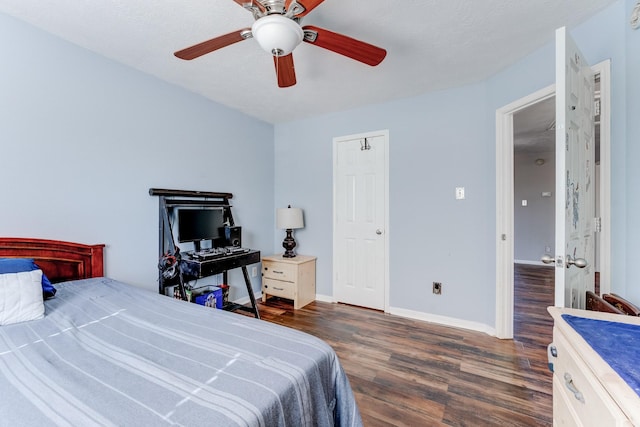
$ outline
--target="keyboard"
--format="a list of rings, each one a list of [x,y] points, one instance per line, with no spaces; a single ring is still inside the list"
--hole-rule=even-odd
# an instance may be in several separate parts
[[[188,254],[192,259],[199,260],[208,260],[226,256],[239,254],[246,253],[250,251],[250,249],[237,247],[225,247],[221,248],[211,248],[202,250],[198,252],[192,252]]]
[[[236,247],[228,247],[228,252],[231,254],[244,253],[249,252],[250,249],[246,248]]]

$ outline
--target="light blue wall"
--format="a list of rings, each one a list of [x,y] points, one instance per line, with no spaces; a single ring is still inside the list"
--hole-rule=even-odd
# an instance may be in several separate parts
[[[626,172],[626,192],[621,196],[626,197],[626,204],[627,212],[624,231],[627,237],[626,243],[627,267],[625,296],[640,305],[640,271],[638,267],[640,256],[640,224],[638,220],[640,209],[640,92],[640,29],[634,30],[627,24],[625,33],[626,43],[626,53],[627,99],[626,108],[627,128]],[[625,23],[629,22],[629,16],[637,1],[627,0],[625,9],[626,15]]]
[[[296,232],[299,253],[318,255],[318,294],[332,295],[332,138],[387,128],[390,133],[390,306],[493,325],[495,311],[495,110],[554,82],[554,33],[546,46],[489,79],[476,84],[274,126],[233,111],[60,40],[0,14],[0,47],[4,55],[0,84],[0,174],[3,202],[0,212],[0,235],[28,236],[107,244],[107,275],[155,290],[157,245],[157,200],[146,193],[150,187],[161,187],[233,192],[236,221],[243,226],[245,243],[264,252],[281,252],[282,232],[274,227],[274,209],[289,204],[305,209],[306,228]],[[634,0],[620,0],[571,32],[591,63],[612,58],[612,201],[613,289],[640,303],[640,272],[633,268],[640,257],[640,227],[634,220],[640,205],[638,162],[640,158],[640,81],[640,31],[631,31],[628,22]],[[443,296],[431,294],[431,281],[443,281]],[[467,199],[455,201],[454,187],[465,186]]]
[[[0,194],[3,202],[0,211],[0,236],[26,236],[106,244],[106,271],[109,276],[155,290],[157,286],[158,227],[158,199],[147,194],[151,187],[228,192],[233,193],[234,216],[238,225],[243,225],[243,239],[247,246],[270,252],[273,245],[273,126],[239,113],[63,41],[0,13],[0,50],[3,54],[0,83]],[[241,274],[235,273],[231,281],[240,285],[234,289],[240,297],[244,288]],[[254,288],[259,289],[259,276],[255,279]]]
[[[576,40],[580,42],[581,49],[591,64],[611,58],[611,216],[611,228],[612,259],[611,264],[612,280],[611,287],[613,292],[627,296],[630,288],[627,284],[626,266],[629,260],[634,260],[627,248],[628,232],[626,225],[628,210],[627,202],[629,190],[626,174],[627,167],[627,154],[630,143],[627,130],[633,125],[626,114],[629,95],[628,88],[630,76],[626,71],[626,62],[630,57],[625,48],[626,44],[625,35],[629,27],[629,11],[623,1],[619,1],[595,18],[589,21],[577,29],[574,34]]]
[[[577,43],[589,63],[595,64],[610,58],[611,64],[611,211],[612,279],[612,291],[623,295],[627,295],[626,264],[628,258],[626,218],[627,214],[626,201],[628,197],[626,172],[627,162],[627,127],[633,124],[627,120],[626,108],[628,96],[627,89],[628,81],[626,65],[629,54],[626,48],[625,35],[628,31],[629,11],[623,1],[618,1],[578,27],[570,30],[571,35]],[[489,109],[495,110],[537,90],[553,84],[555,79],[555,46],[552,33],[549,44],[531,55],[488,80],[490,94]]]
[[[276,205],[294,204],[304,209],[307,220],[306,227],[296,233],[300,253],[318,255],[317,293],[332,296],[332,142],[335,137],[388,128],[390,136],[389,162],[390,174],[390,248],[391,306],[412,310],[480,321],[486,324],[493,324],[493,312],[480,305],[466,304],[465,301],[484,301],[494,288],[495,254],[483,249],[494,239],[494,141],[490,135],[494,121],[486,114],[486,85],[472,85],[455,89],[276,126],[275,171]],[[442,281],[444,294],[436,298],[431,291],[432,281]],[[458,185],[466,188],[466,200],[455,201],[455,189]]]
[[[277,125],[275,133],[275,205],[294,204],[303,208],[311,222],[297,234],[300,252],[318,256],[318,294],[332,295],[331,213],[332,209],[332,141],[334,137],[382,129],[390,130],[390,303],[392,307],[457,318],[493,326],[495,321],[495,110],[553,83],[555,75],[555,34],[550,33],[547,45],[489,79],[477,84],[383,104]],[[640,173],[629,166],[640,160],[637,141],[640,134],[640,93],[636,76],[640,75],[640,31],[630,32],[628,23],[632,0],[620,0],[570,32],[591,64],[612,59],[612,239],[614,291],[635,296],[640,303],[639,280],[627,281],[626,276],[640,276],[640,272],[628,273],[625,266],[640,257],[640,232],[624,220],[640,207],[640,196],[627,191],[627,183],[638,184]],[[444,287],[443,296],[433,296],[430,287],[433,280],[441,281]],[[456,186],[465,186],[467,199],[462,201],[453,200]]]
[[[542,197],[543,192],[555,193],[555,151],[550,152],[524,153],[515,153],[514,158],[514,234],[513,239],[515,260],[540,264],[541,257],[545,254],[551,254],[555,245],[555,197]],[[541,165],[536,164],[536,159],[542,159],[546,162]],[[522,200],[527,200],[527,206],[522,206]],[[546,251],[547,246],[550,250]]]

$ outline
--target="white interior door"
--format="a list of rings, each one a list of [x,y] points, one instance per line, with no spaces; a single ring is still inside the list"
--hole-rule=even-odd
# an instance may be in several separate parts
[[[387,302],[387,249],[388,245],[387,206],[388,193],[387,178],[388,132],[379,132],[334,139],[334,296],[336,301],[385,311]]]
[[[556,31],[556,188],[555,305],[585,309],[585,291],[594,289],[595,280],[594,257],[595,180],[594,171],[594,79],[592,70],[564,27]]]

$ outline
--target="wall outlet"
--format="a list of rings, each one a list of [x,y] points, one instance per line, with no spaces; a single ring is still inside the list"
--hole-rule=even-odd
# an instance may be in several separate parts
[[[257,267],[255,266],[254,265],[251,269],[251,275],[252,277],[256,277],[257,275]]]
[[[433,286],[432,290],[434,294],[439,295],[442,293],[442,283],[438,282],[433,282]]]

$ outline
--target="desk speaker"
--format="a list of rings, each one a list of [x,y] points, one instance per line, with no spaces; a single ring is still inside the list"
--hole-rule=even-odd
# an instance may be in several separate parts
[[[241,226],[226,226],[225,229],[225,236],[228,246],[241,247]]]

